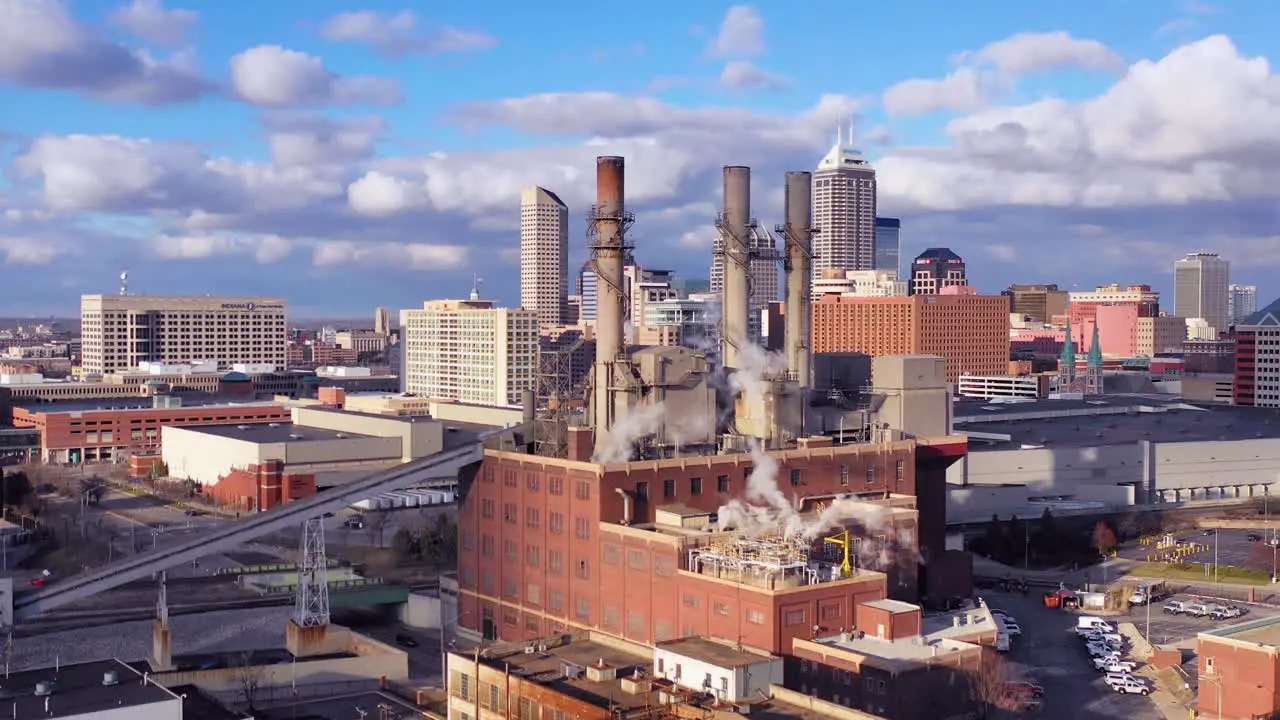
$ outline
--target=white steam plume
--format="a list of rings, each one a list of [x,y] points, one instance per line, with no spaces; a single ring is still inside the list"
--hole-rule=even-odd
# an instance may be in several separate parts
[[[757,345],[748,343],[740,351],[738,357],[742,367],[735,368],[733,373],[729,378],[729,387],[736,392],[741,393],[752,405],[762,404],[768,388],[768,380],[785,376],[788,367],[785,356],[781,353],[769,351]]]
[[[641,438],[658,432],[663,426],[665,410],[663,403],[646,404],[633,408],[618,422],[609,431],[592,458],[593,462],[603,464],[629,462],[634,456],[635,444]]]

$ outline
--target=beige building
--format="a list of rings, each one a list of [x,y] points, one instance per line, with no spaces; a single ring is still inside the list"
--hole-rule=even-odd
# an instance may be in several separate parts
[[[908,292],[908,283],[904,280],[899,280],[897,271],[828,269],[821,272],[820,277],[814,280],[812,291],[814,297],[830,294],[849,295],[859,297],[893,297],[906,296]]]
[[[369,353],[382,354],[387,351],[389,339],[388,334],[380,333],[376,330],[349,330],[335,333],[335,345],[344,349],[352,350],[359,354]]]
[[[535,389],[539,341],[538,316],[534,310],[495,307],[492,301],[480,300],[474,292],[470,300],[439,300],[426,302],[422,309],[402,310],[400,319],[404,365],[402,382],[404,392],[438,400],[448,400],[481,405],[516,406],[521,404],[523,391]]]
[[[83,295],[81,301],[82,373],[101,374],[134,370],[143,362],[180,363],[196,360],[216,363],[222,369],[238,363],[263,364],[283,368],[286,363],[287,333],[285,299],[277,297],[203,297],[124,295]]]
[[[521,280],[520,293],[521,307],[536,312],[540,326],[561,325],[570,322],[567,306],[568,284],[568,208],[555,193],[537,186],[524,189],[521,199]]]
[[[1172,352],[1181,352],[1183,343],[1187,337],[1187,326],[1185,318],[1172,316],[1160,316],[1156,317],[1139,317],[1136,321],[1136,354],[1140,356],[1152,357],[1159,353]]]

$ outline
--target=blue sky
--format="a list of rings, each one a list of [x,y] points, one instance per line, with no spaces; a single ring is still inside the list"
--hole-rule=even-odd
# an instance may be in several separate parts
[[[856,112],[859,143],[880,171],[881,213],[904,217],[905,254],[948,244],[969,259],[973,280],[990,293],[1011,282],[1056,282],[1072,288],[1107,282],[1147,282],[1168,291],[1173,260],[1191,250],[1214,249],[1233,261],[1233,281],[1258,284],[1264,303],[1280,291],[1272,278],[1280,261],[1280,83],[1275,72],[1280,5],[1261,1],[1094,0],[1062,5],[988,0],[979,5],[913,0],[891,3],[634,3],[611,8],[580,2],[545,4],[338,2],[195,3],[178,0],[0,0],[0,259],[7,288],[0,315],[74,312],[79,292],[113,291],[120,268],[129,267],[138,290],[160,293],[286,294],[299,315],[365,315],[376,305],[403,307],[468,290],[472,272],[483,275],[487,295],[515,300],[518,191],[542,183],[571,203],[571,262],[585,259],[580,216],[590,202],[593,155],[626,154],[639,261],[693,276],[706,275],[721,164],[755,167],[755,214],[770,225],[779,213],[782,172],[811,168],[833,139],[836,122]]]

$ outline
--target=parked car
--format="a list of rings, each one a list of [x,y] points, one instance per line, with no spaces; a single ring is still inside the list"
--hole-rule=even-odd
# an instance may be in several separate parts
[[[1095,666],[1101,671],[1110,673],[1121,672],[1131,672],[1136,669],[1136,663],[1132,662],[1134,661],[1108,658],[1095,660]]]
[[[1237,618],[1243,615],[1244,611],[1240,607],[1231,606],[1217,605],[1212,608],[1210,615],[1214,620],[1224,620]]]
[[[1101,643],[1111,647],[1122,647],[1124,642],[1124,637],[1116,633],[1096,633],[1085,637],[1087,641]]]
[[[1135,679],[1114,685],[1112,685],[1112,689],[1119,693],[1126,694],[1137,694],[1145,696],[1150,694],[1151,690],[1144,682],[1141,682]]]
[[[1183,613],[1195,617],[1205,617],[1209,615],[1211,611],[1208,605],[1201,603],[1190,603],[1184,606]]]
[[[1092,657],[1103,657],[1115,653],[1116,649],[1109,646],[1103,643],[1089,643],[1087,646],[1087,650]]]
[[[1249,533],[1247,536],[1247,541],[1252,542],[1258,542],[1263,539],[1261,535],[1256,533]]]
[[[1109,672],[1104,675],[1104,682],[1114,690],[1117,686],[1132,682],[1136,682],[1139,680],[1129,672]]]
[[[1165,603],[1162,609],[1165,614],[1181,614],[1185,613],[1187,604],[1180,601],[1173,600]]]
[[[1042,686],[1023,681],[1008,681],[1004,683],[1005,692],[1012,696],[1022,698],[1041,699],[1046,692]]]
[[[1096,616],[1082,616],[1077,619],[1077,623],[1076,630],[1077,634],[1084,635],[1094,631],[1107,632],[1116,632],[1115,627],[1110,623]]]
[[[1210,537],[1216,535],[1216,529],[1207,528],[1202,531],[1202,536]]]

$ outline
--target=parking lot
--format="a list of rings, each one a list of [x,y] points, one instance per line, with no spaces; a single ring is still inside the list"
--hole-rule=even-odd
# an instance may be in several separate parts
[[[1217,620],[1208,617],[1198,618],[1192,616],[1167,614],[1163,612],[1163,605],[1170,600],[1186,602],[1201,602],[1208,605],[1214,604],[1220,601],[1189,594],[1177,594],[1159,601],[1149,606],[1132,607],[1127,619],[1135,625],[1140,633],[1148,637],[1149,641],[1160,645],[1174,643],[1186,638],[1194,638],[1198,633],[1242,622],[1270,617],[1277,614],[1276,610],[1237,603],[1230,603],[1244,611],[1243,615],[1235,619]],[[1148,636],[1148,616],[1150,632]]]
[[[1208,565],[1206,579],[1212,580],[1212,567],[1215,560],[1215,546],[1218,565],[1243,568],[1265,572],[1273,572],[1280,554],[1266,542],[1248,541],[1248,535],[1255,534],[1269,539],[1269,535],[1261,530],[1235,529],[1223,529],[1211,531],[1193,530],[1175,534],[1176,539],[1204,548],[1196,552],[1181,556],[1178,560],[1187,563]],[[1134,545],[1121,550],[1121,556],[1129,559],[1144,560],[1156,550],[1152,546]]]
[[[1007,673],[1011,679],[1024,679],[1044,686],[1046,694],[1042,716],[1064,720],[1090,720],[1106,718],[1124,718],[1132,720],[1156,720],[1162,717],[1150,698],[1139,695],[1120,695],[1107,687],[1101,675],[1093,668],[1084,644],[1075,634],[1076,615],[1046,608],[1037,594],[1027,595],[986,591],[981,594],[990,607],[1005,610],[1017,618],[1023,632],[1007,655]]]

